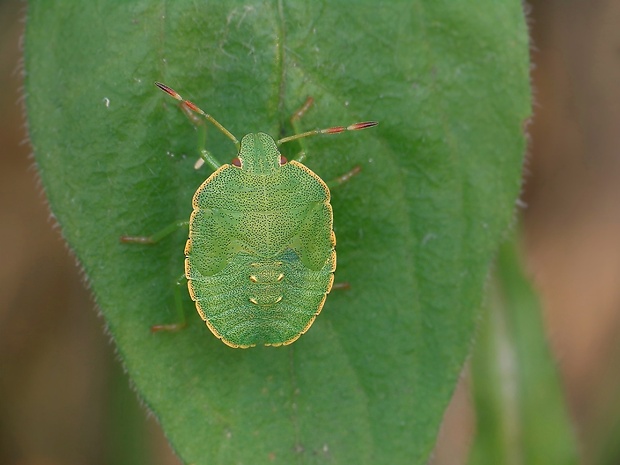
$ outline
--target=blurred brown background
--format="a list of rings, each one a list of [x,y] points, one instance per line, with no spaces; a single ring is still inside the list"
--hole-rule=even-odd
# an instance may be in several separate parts
[[[531,31],[535,104],[523,199],[528,207],[523,211],[527,262],[541,295],[549,340],[557,359],[584,464],[620,463],[620,338],[616,336],[620,327],[620,126],[620,2],[611,0],[539,0],[529,3]],[[23,30],[24,3],[13,0],[0,0],[0,239],[0,465],[56,465],[128,463],[177,464],[156,422],[142,411],[118,365],[104,328],[72,257],[54,226],[32,166],[21,106],[20,40]],[[465,376],[446,415],[432,464],[464,464],[474,427]],[[615,450],[617,461],[608,462]]]

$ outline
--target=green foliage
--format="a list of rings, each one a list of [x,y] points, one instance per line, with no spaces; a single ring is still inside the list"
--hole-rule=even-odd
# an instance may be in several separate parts
[[[522,271],[515,239],[501,247],[495,277],[488,301],[486,317],[482,325],[472,360],[473,388],[477,419],[477,433],[471,453],[471,465],[489,465],[516,464],[539,465],[556,464],[575,465],[579,463],[575,440],[564,402],[564,397],[554,361],[545,338],[538,298]]]
[[[519,1],[470,3],[456,1],[334,2],[257,1],[249,2],[90,2],[33,0],[29,5],[25,47],[27,109],[32,143],[44,188],[64,236],[81,263],[125,365],[139,393],[158,418],[177,452],[190,464],[256,463],[424,464],[472,340],[488,266],[514,214],[525,144],[521,126],[530,113],[527,31]],[[156,79],[169,85],[207,110],[238,137],[261,130],[277,137],[291,132],[288,116],[311,94],[317,103],[300,123],[307,129],[373,119],[381,124],[370,132],[310,138],[307,165],[324,179],[332,179],[359,163],[364,171],[333,194],[334,226],[338,241],[337,280],[350,282],[350,291],[332,293],[315,325],[300,340],[284,348],[231,349],[212,336],[186,299],[189,328],[176,334],[151,334],[149,326],[174,320],[174,283],[182,273],[184,234],[175,234],[153,247],[119,244],[121,234],[149,234],[190,215],[190,198],[209,170],[194,171],[197,135],[181,111],[152,84]],[[223,162],[233,158],[230,141],[210,127],[206,146]],[[300,150],[296,142],[283,149]]]

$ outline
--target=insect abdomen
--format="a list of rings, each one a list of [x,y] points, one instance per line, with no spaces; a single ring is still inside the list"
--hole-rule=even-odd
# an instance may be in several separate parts
[[[335,268],[335,251],[331,254],[324,267],[318,271],[311,271],[304,267],[296,253],[289,249],[274,259],[260,259],[248,254],[240,253],[220,272],[212,276],[204,276],[192,267],[190,262],[186,259],[186,272],[189,282],[190,295],[196,303],[198,311],[214,334],[232,347],[247,347],[259,344],[276,346],[291,343],[307,330],[321,310],[327,294],[333,283],[333,272]]]

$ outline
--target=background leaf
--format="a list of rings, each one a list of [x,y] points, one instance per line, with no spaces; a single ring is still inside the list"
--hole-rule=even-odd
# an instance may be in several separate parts
[[[473,397],[476,408],[477,431],[471,452],[470,465],[520,464],[539,465],[554,463],[570,465],[579,463],[575,439],[556,365],[548,346],[544,332],[539,299],[522,270],[516,234],[511,241],[502,245],[484,319],[472,358]]]
[[[510,220],[518,192],[524,143],[522,124],[529,114],[528,43],[520,2],[482,2],[474,12],[466,2],[394,2],[380,7],[374,2],[324,4],[293,2],[174,2],[176,3],[31,2],[26,37],[26,90],[31,138],[46,193],[64,235],[81,262],[130,376],[146,404],[155,412],[177,452],[189,463],[423,463],[431,450],[437,428],[470,345],[488,264]],[[150,325],[174,320],[173,283],[182,272],[182,232],[153,247],[122,245],[117,239],[124,234],[148,234],[189,215],[191,195],[208,173],[192,169],[198,143],[191,125],[170,99],[153,87],[155,79],[168,84],[208,111],[239,137],[248,132],[289,133],[288,117],[311,94],[317,102],[302,124],[309,129],[375,118],[381,126],[362,133],[310,139],[308,166],[327,180],[360,163],[363,173],[332,194],[339,258],[337,280],[350,282],[350,292],[333,292],[312,329],[291,347],[232,350],[215,339],[192,312],[188,330],[173,334],[150,334]],[[208,146],[224,163],[234,155],[232,144],[214,130],[209,130]]]

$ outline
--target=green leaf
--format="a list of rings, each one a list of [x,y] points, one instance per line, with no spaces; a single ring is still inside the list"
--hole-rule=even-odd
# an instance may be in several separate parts
[[[43,185],[66,240],[79,258],[126,368],[143,400],[158,418],[178,454],[188,463],[424,464],[471,343],[488,265],[512,215],[519,188],[524,147],[523,122],[530,114],[527,32],[520,1],[476,3],[448,1],[344,2],[259,1],[195,2],[31,1],[29,7],[25,46],[26,98],[31,138]],[[147,235],[190,215],[192,194],[209,172],[193,170],[198,141],[191,124],[170,98],[153,86],[155,80],[166,83],[213,115],[238,137],[261,130],[277,137],[291,132],[289,117],[310,94],[317,102],[300,123],[306,129],[370,120],[381,121],[377,129],[309,139],[307,165],[324,179],[332,179],[359,164],[363,173],[332,193],[338,249],[336,280],[350,282],[350,291],[332,292],[314,326],[293,345],[281,348],[230,349],[213,337],[185,299],[189,328],[177,333],[151,334],[150,325],[174,321],[174,283],[183,271],[183,232],[174,235],[153,246],[119,244],[120,235]],[[234,156],[233,144],[214,128],[209,128],[207,147],[224,163]],[[292,142],[287,149],[292,156],[300,147]]]
[[[553,358],[547,343],[542,322],[538,297],[522,272],[516,236],[501,247],[486,314],[472,359],[473,389],[477,419],[477,432],[471,455],[471,465],[525,464],[530,465],[565,464],[579,464],[571,423],[564,402],[564,395]]]

